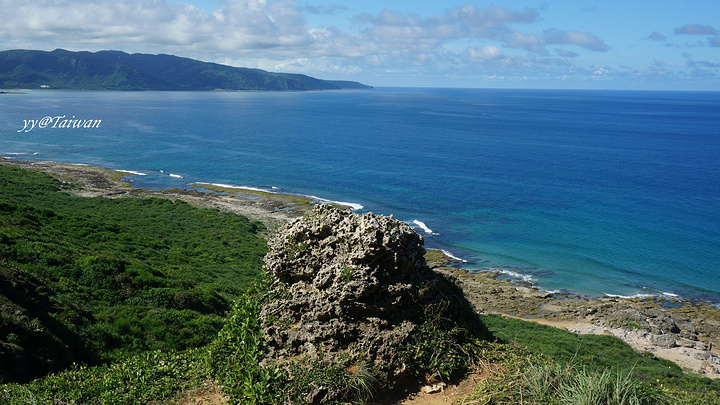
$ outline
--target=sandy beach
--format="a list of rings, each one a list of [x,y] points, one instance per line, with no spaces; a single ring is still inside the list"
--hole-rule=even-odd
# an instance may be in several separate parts
[[[638,350],[671,360],[689,372],[699,373],[710,378],[720,378],[720,310],[707,304],[679,299],[660,298],[626,299],[608,297],[595,299],[568,294],[551,294],[534,288],[516,285],[493,271],[471,274],[461,269],[462,263],[444,255],[441,251],[431,251],[428,255],[428,262],[435,271],[448,275],[462,287],[468,299],[480,314],[499,314],[548,325],[581,334],[606,334],[616,336]],[[236,213],[261,222],[272,232],[280,225],[306,213],[315,201],[296,197],[237,188],[222,189],[196,185],[196,189],[151,190],[134,188],[125,180],[133,173],[85,166],[46,162],[29,162],[0,158],[0,164],[49,173],[60,180],[75,185],[70,191],[78,196],[115,198],[128,197],[157,197],[183,200],[196,206],[213,208]]]

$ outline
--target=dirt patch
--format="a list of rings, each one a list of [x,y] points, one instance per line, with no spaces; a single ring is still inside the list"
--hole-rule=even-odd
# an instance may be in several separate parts
[[[439,385],[429,385],[424,387],[419,392],[411,394],[406,398],[392,405],[440,405],[453,404],[463,400],[473,393],[475,389],[483,378],[479,371],[469,373],[467,377],[458,383],[444,386]]]
[[[178,393],[172,400],[155,403],[150,405],[226,405],[230,404],[230,400],[213,381],[203,381],[201,386]]]

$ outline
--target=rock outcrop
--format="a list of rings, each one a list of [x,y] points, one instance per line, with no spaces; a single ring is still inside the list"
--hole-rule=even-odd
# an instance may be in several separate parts
[[[397,381],[409,375],[408,357],[402,351],[416,343],[419,335],[431,323],[433,327],[456,331],[458,339],[483,336],[484,328],[459,288],[446,278],[433,272],[425,263],[423,239],[406,224],[392,218],[369,213],[358,215],[351,212],[322,205],[315,207],[311,213],[281,229],[269,243],[269,252],[265,257],[266,269],[272,280],[271,298],[261,307],[260,318],[264,326],[267,355],[265,361],[278,364],[300,358],[321,359],[326,362],[350,368],[361,361],[390,380]],[[320,400],[332,399],[332,392],[320,390]]]

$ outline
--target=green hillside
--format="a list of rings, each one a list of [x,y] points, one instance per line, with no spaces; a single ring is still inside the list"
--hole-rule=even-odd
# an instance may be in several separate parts
[[[0,347],[0,381],[24,381],[66,368],[74,362],[92,364],[150,350],[178,350],[205,345],[215,337],[230,306],[260,273],[262,258],[266,250],[265,241],[258,236],[263,226],[237,215],[193,207],[184,202],[153,198],[81,198],[63,192],[67,186],[43,174],[0,166]]]
[[[35,89],[47,86],[52,89],[109,90],[258,90],[289,91],[353,89],[371,88],[357,82],[322,80],[299,74],[272,73],[258,69],[239,68],[169,55],[131,54],[119,51],[75,52],[58,49],[51,52],[32,50],[12,50],[0,52],[0,88],[22,88]]]

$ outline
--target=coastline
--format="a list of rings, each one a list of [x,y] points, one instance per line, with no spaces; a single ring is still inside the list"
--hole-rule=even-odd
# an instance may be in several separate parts
[[[281,225],[304,214],[310,209],[312,200],[298,197],[239,188],[223,188],[197,184],[196,189],[164,189],[158,190],[132,187],[131,183],[123,180],[130,176],[139,175],[139,173],[127,170],[112,170],[81,164],[71,164],[43,161],[22,161],[0,157],[0,164],[31,170],[36,170],[49,174],[63,182],[75,185],[71,192],[77,196],[114,198],[127,197],[156,197],[182,200],[193,205],[236,213],[263,223],[271,232]]]
[[[574,333],[611,334],[630,344],[636,350],[648,352],[675,362],[685,369],[712,378],[720,378],[720,309],[705,304],[671,297],[620,298],[614,297],[590,298],[569,294],[555,294],[501,280],[498,272],[470,273],[462,268],[462,260],[439,250],[429,250],[427,257],[428,263],[434,270],[448,276],[461,286],[467,298],[480,314],[498,314],[557,327]],[[151,190],[133,187],[123,179],[140,173],[130,171],[112,170],[83,165],[48,162],[37,162],[0,158],[0,163],[20,168],[45,172],[64,182],[75,185],[71,192],[79,196],[115,198],[128,197],[156,197],[182,200],[193,205],[233,212],[261,222],[272,232],[283,224],[307,213],[313,204],[323,199],[279,194],[249,188],[199,183],[190,186],[198,189]]]
[[[637,351],[651,354],[674,362],[686,371],[700,374],[713,379],[720,379],[720,310],[710,305],[678,298],[670,299],[662,297],[625,298],[612,297],[590,298],[572,294],[544,292],[538,289],[514,284],[510,281],[498,278],[502,273],[494,272],[471,273],[455,266],[463,264],[446,256],[440,251],[431,251],[427,260],[431,268],[453,279],[463,290],[467,298],[479,314],[496,314],[555,327],[579,334],[612,335],[627,343]]]

